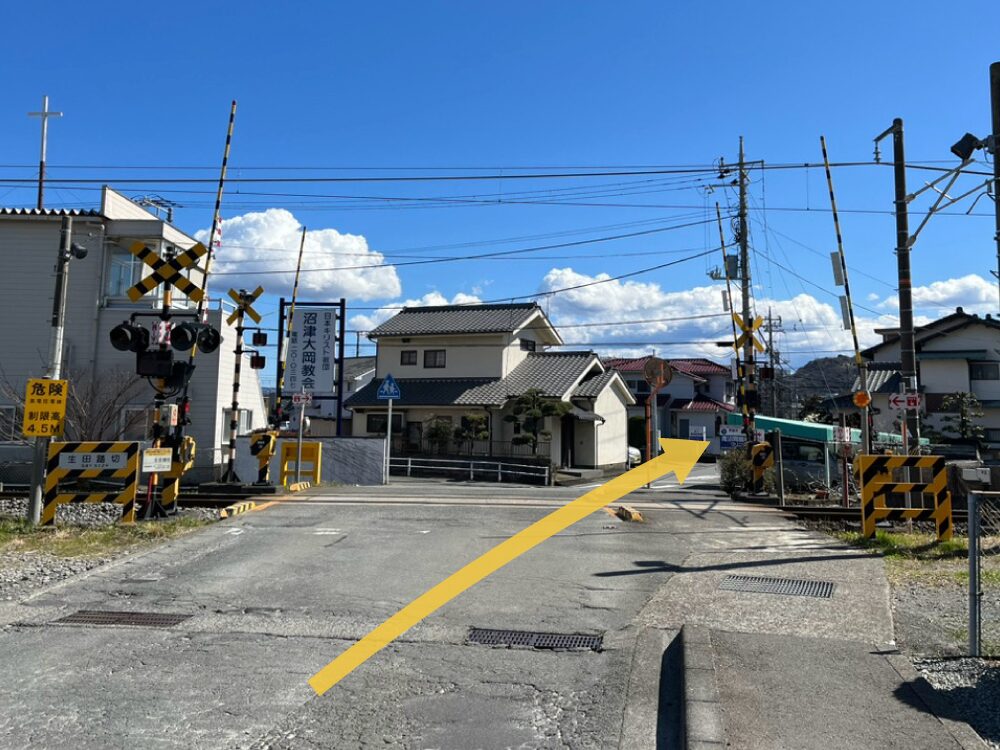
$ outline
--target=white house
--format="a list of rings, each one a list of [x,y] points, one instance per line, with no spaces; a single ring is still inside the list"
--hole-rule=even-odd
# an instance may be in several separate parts
[[[719,428],[726,423],[727,415],[735,409],[735,385],[729,368],[704,358],[679,358],[667,360],[673,371],[672,379],[657,395],[658,423],[661,436],[684,439],[703,436],[710,444],[706,452],[711,455],[720,453]],[[629,408],[629,415],[635,425],[630,441],[637,447],[645,446],[645,404],[650,395],[650,387],[644,378],[644,367],[651,357],[605,359],[603,364],[622,373],[637,404]]]
[[[1000,321],[988,314],[983,317],[967,313],[959,306],[955,312],[926,325],[917,327],[914,335],[919,389],[924,401],[924,411],[921,417],[922,428],[941,429],[944,415],[943,400],[949,394],[963,392],[973,394],[982,406],[984,415],[981,422],[984,429],[987,450],[995,454],[1000,453]],[[873,419],[875,431],[900,433],[900,413],[889,406],[889,397],[901,391],[899,329],[878,329],[884,340],[861,353],[869,362],[868,383],[875,409]],[[850,393],[827,402],[834,411],[856,411],[850,401]],[[855,381],[854,391],[861,386]]]
[[[135,355],[112,348],[108,332],[134,312],[162,306],[161,287],[133,304],[126,295],[127,289],[150,272],[127,248],[139,240],[163,258],[168,248],[187,249],[196,244],[194,239],[112,189],[104,187],[99,210],[76,210],[0,208],[0,296],[8,313],[8,323],[0,329],[0,377],[5,387],[0,397],[0,441],[20,442],[18,403],[11,395],[23,392],[26,379],[43,376],[48,358],[54,289],[54,271],[63,216],[73,216],[73,240],[89,250],[85,258],[70,260],[65,316],[64,374],[78,379],[115,382],[115,374],[135,373]],[[222,333],[222,344],[213,354],[197,354],[190,387],[191,405],[189,433],[195,437],[198,448],[196,466],[206,469],[222,464],[222,447],[227,441],[235,340],[235,333],[224,321],[229,311],[219,301],[229,289],[221,284],[209,292],[216,300],[208,305],[207,322]],[[242,369],[240,431],[266,425],[266,414],[257,373],[245,360]],[[148,419],[135,413],[150,411],[154,390],[143,382],[134,400],[121,408],[119,427],[110,437],[138,439],[146,436]],[[194,309],[182,294],[174,292],[174,308]]]
[[[406,308],[368,334],[377,344],[375,378],[346,401],[353,414],[353,435],[385,434],[388,405],[377,397],[377,390],[388,373],[398,382],[402,397],[394,403],[392,431],[398,435],[398,451],[426,451],[428,429],[439,423],[458,428],[471,415],[485,415],[490,439],[472,445],[475,452],[497,456],[531,455],[531,448],[511,444],[520,425],[505,420],[518,396],[533,388],[544,397],[568,403],[568,413],[562,417],[545,417],[544,430],[552,435],[537,451],[562,467],[597,468],[624,466],[627,461],[627,406],[635,403],[619,373],[608,371],[595,353],[589,351],[549,352],[543,349],[563,342],[537,303]]]

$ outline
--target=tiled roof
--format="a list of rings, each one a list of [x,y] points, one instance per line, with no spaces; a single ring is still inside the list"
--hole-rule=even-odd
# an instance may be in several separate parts
[[[561,398],[587,369],[598,361],[594,352],[538,352],[530,354],[504,378],[433,378],[397,379],[402,398],[394,403],[401,406],[432,405],[500,405],[530,389],[537,389],[546,397]],[[373,406],[382,403],[375,397],[382,379],[374,379],[345,402],[348,407]]]
[[[406,308],[371,331],[368,337],[394,336],[513,332],[541,309],[536,303],[512,303],[508,304],[464,305]]]
[[[703,395],[698,394],[694,399],[678,399],[670,403],[670,409],[698,412],[714,412],[720,410],[728,412],[733,411],[735,407],[733,405],[720,402]]]
[[[0,216],[6,215],[11,216],[43,216],[60,217],[64,216],[75,217],[102,217],[101,213],[93,209],[60,209],[16,208],[8,208],[0,207]]]
[[[613,370],[608,370],[580,383],[573,391],[572,397],[585,398],[596,398],[612,380],[617,373]]]
[[[376,365],[376,357],[372,356],[364,357],[344,357],[344,377],[345,381],[352,380],[374,369]]]
[[[478,378],[421,378],[405,379],[401,378],[396,381],[399,386],[401,398],[393,402],[395,406],[445,405],[494,406],[502,405],[507,398],[501,395],[502,389],[497,388],[500,379]],[[345,405],[350,408],[382,405],[386,402],[377,398],[377,392],[383,379],[373,379],[345,401]]]
[[[674,369],[690,374],[701,375],[699,376],[718,374],[729,375],[731,372],[730,368],[719,364],[705,358],[687,358],[685,359],[671,359],[667,360]]]
[[[868,371],[867,384],[870,393],[889,393],[900,392],[901,376],[897,370],[887,370],[877,369]],[[851,389],[852,393],[860,390],[860,378],[856,378]]]
[[[623,373],[631,373],[635,372],[642,373],[645,365],[652,356],[645,356],[637,358],[604,358],[603,363],[607,368],[617,370]]]

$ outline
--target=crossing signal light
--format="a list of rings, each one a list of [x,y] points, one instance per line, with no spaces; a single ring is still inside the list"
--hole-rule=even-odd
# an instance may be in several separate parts
[[[263,355],[257,354],[253,354],[250,358],[250,365],[251,369],[260,370],[265,368],[266,359]]]
[[[132,351],[138,353],[147,349],[149,345],[150,335],[148,330],[135,324],[126,321],[112,329],[110,333],[110,340],[113,347],[120,351]]]
[[[170,341],[173,348],[183,351],[190,351],[196,344],[202,353],[209,354],[215,351],[221,343],[221,336],[217,330],[208,325],[185,322],[171,330]]]
[[[252,342],[253,346],[262,347],[267,345],[267,333],[260,331],[255,331],[252,336]]]

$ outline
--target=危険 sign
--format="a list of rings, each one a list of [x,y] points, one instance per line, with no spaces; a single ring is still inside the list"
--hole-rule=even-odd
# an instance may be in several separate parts
[[[287,348],[287,356],[284,373],[284,391],[292,393],[304,391],[318,395],[334,395],[336,391],[336,339],[338,324],[338,306],[324,307],[308,307],[295,310]]]
[[[26,437],[49,437],[63,435],[68,393],[68,380],[29,379],[26,388],[22,434]]]

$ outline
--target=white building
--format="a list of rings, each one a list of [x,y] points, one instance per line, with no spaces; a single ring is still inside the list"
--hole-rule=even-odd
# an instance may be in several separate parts
[[[565,417],[545,417],[544,430],[552,436],[539,446],[538,455],[547,456],[557,467],[600,468],[624,466],[627,462],[627,406],[635,403],[619,373],[607,370],[594,352],[546,352],[546,347],[563,343],[538,304],[528,303],[406,308],[368,335],[378,343],[374,379],[345,401],[353,413],[353,436],[386,434],[387,402],[377,399],[377,390],[389,373],[398,382],[402,397],[394,403],[393,424],[397,452],[426,452],[428,430],[436,424],[456,428],[472,415],[485,416],[489,438],[471,445],[472,452],[496,456],[531,455],[530,447],[513,445],[519,425],[506,420],[515,399],[529,390],[538,390],[544,398],[564,402],[569,410]]]
[[[0,295],[8,323],[0,329],[0,377],[4,385],[0,398],[0,441],[21,442],[17,394],[23,394],[26,379],[44,375],[49,354],[55,265],[63,216],[73,216],[73,240],[89,250],[85,258],[70,260],[65,315],[64,377],[110,383],[135,370],[135,354],[114,349],[108,340],[111,329],[129,318],[129,314],[162,306],[161,287],[132,304],[126,290],[152,270],[130,253],[128,247],[139,240],[163,258],[169,248],[188,250],[195,240],[110,188],[104,187],[100,210],[73,210],[0,208]],[[208,305],[208,322],[222,333],[222,345],[212,354],[197,353],[190,386],[191,406],[189,433],[197,440],[197,465],[203,476],[222,463],[222,448],[227,442],[236,334],[224,321],[228,313],[218,301],[229,290],[223,285],[209,291],[216,300]],[[149,421],[140,413],[150,411],[155,391],[143,382],[134,400],[120,408],[116,425],[93,439],[139,439],[146,435]],[[267,424],[258,376],[245,359],[242,369],[240,432]],[[177,291],[173,296],[175,308],[195,308]],[[200,284],[200,273],[191,277]]]

